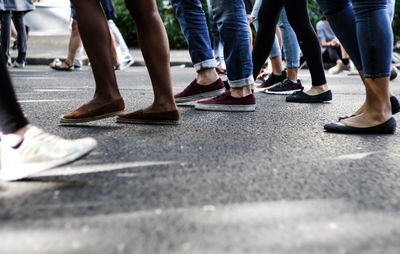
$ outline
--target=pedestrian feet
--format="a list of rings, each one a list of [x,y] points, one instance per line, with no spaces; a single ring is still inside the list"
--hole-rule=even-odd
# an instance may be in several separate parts
[[[182,103],[191,102],[195,102],[194,107],[199,110],[218,111],[243,112],[255,111],[256,106],[256,102],[254,94],[239,98],[233,97],[230,92],[231,91],[226,91],[226,87],[223,81],[219,79],[209,85],[202,85],[198,84],[196,78],[192,83],[181,92],[175,95],[174,96],[177,104]]]

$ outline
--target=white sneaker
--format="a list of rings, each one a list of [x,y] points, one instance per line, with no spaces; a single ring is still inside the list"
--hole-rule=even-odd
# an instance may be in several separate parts
[[[130,60],[125,61],[120,64],[118,69],[121,70],[123,70],[129,67],[134,64],[135,60],[134,62],[134,59],[130,59]]]
[[[74,140],[66,140],[56,136],[47,133],[37,127],[31,126],[26,132],[22,144],[17,148],[10,147],[1,142],[1,162],[0,179],[7,181],[13,181],[25,178],[42,171],[46,170],[75,161],[90,153],[95,147],[97,143],[93,138],[85,138]]]
[[[337,74],[345,70],[350,70],[351,66],[349,65],[351,64],[345,65],[341,62],[338,63],[327,71],[331,74]]]
[[[14,63],[14,68],[25,68],[25,62],[19,63],[16,61]]]

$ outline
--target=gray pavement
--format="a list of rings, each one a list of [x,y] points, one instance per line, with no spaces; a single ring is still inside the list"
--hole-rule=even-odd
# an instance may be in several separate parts
[[[86,159],[21,182],[0,184],[0,253],[209,253],[400,253],[400,131],[393,135],[340,135],[324,133],[322,125],[352,112],[363,102],[363,87],[358,77],[328,76],[329,84],[335,96],[331,103],[317,104],[289,104],[281,97],[257,93],[258,109],[253,113],[238,113],[197,111],[191,106],[182,107],[182,124],[177,126],[121,125],[110,119],[73,127],[58,126],[59,116],[72,110],[88,100],[93,93],[94,80],[88,67],[81,72],[59,73],[42,66],[29,66],[23,70],[10,69],[20,101],[26,114],[32,122],[50,132],[68,138],[94,136],[99,142],[98,148]],[[151,84],[144,67],[134,67],[116,74],[129,111],[152,103]],[[194,77],[193,69],[172,67],[174,91],[182,90]],[[306,86],[310,85],[309,74],[301,70],[300,77]],[[392,92],[400,94],[400,81],[391,82]]]

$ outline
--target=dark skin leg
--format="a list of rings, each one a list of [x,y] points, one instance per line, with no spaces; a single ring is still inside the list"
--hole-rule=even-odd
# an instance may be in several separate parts
[[[117,84],[112,61],[111,42],[111,37],[104,12],[98,0],[87,0],[83,1],[77,0],[71,0],[76,10],[78,26],[82,41],[85,47],[86,52],[91,62],[96,85],[95,93],[93,99],[89,102],[86,105],[89,110],[96,108],[112,101],[120,99],[121,97]]]
[[[138,37],[145,62],[149,72],[152,83],[154,95],[154,101],[152,105],[144,110],[146,112],[160,112],[177,110],[173,94],[170,70],[170,57],[169,44],[166,32],[158,11],[155,0],[125,0],[126,5],[137,26]]]
[[[138,35],[142,51],[150,76],[152,82],[155,99],[153,104],[144,111],[147,112],[161,112],[177,110],[172,91],[172,84],[169,63],[169,46],[167,36],[154,0],[137,0],[135,1],[126,1],[127,6],[130,10],[131,14],[134,18],[137,25]],[[121,98],[118,88],[113,68],[112,61],[104,61],[104,59],[112,59],[111,44],[111,37],[105,16],[98,0],[87,0],[83,1],[75,0],[71,0],[77,12],[77,19],[82,40],[89,58],[91,62],[96,83],[96,90],[94,98],[89,102],[88,107],[91,106],[95,107],[117,99]],[[104,43],[97,43],[101,41]]]

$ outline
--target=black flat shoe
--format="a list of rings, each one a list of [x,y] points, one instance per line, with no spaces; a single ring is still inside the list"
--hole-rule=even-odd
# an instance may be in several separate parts
[[[362,128],[347,126],[341,123],[341,122],[326,124],[323,128],[328,132],[336,133],[355,134],[394,134],[394,133],[396,129],[396,121],[392,116],[389,120],[381,124],[372,127]]]
[[[393,115],[398,113],[399,111],[400,113],[400,103],[396,97],[395,96],[391,96],[390,99],[391,104],[392,112]]]
[[[325,92],[317,95],[312,96],[307,94],[302,91],[296,93],[287,97],[286,96],[286,101],[289,102],[308,103],[316,103],[320,102],[331,101],[332,99],[332,94],[330,90],[329,90]]]
[[[400,103],[396,97],[395,96],[391,96],[390,98],[391,106],[392,113],[393,115],[399,113],[400,111]],[[349,118],[356,116],[353,114],[351,115],[349,115],[341,117],[338,118],[339,121]]]

